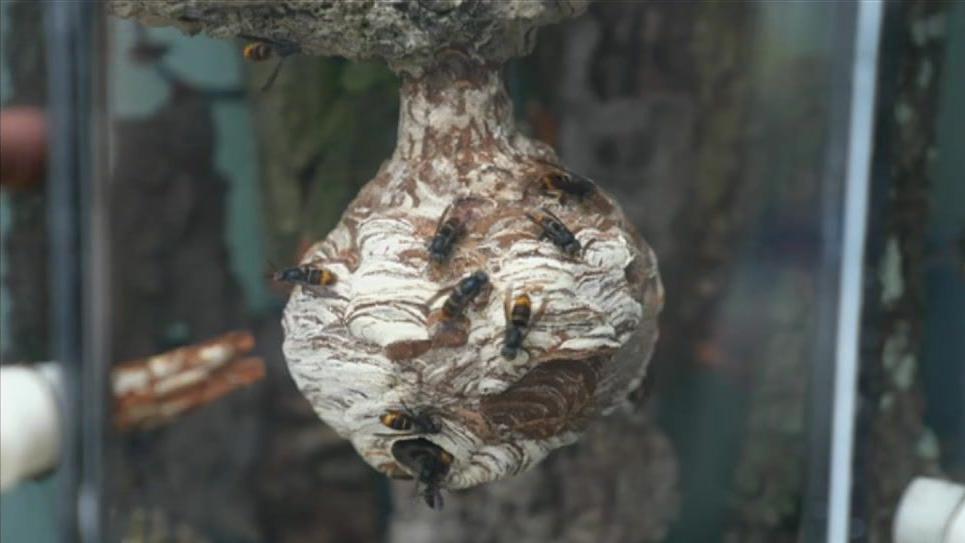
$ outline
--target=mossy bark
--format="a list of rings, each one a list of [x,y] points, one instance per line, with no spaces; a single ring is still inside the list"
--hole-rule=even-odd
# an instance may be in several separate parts
[[[871,283],[864,306],[862,362],[859,384],[860,399],[856,440],[852,531],[873,543],[890,541],[894,513],[902,492],[915,476],[941,476],[939,461],[940,450],[937,436],[923,423],[924,403],[919,361],[922,343],[924,316],[924,276],[927,264],[925,249],[929,210],[928,197],[935,155],[949,151],[936,148],[936,128],[946,41],[946,18],[952,4],[914,0],[892,6],[885,19],[885,29],[895,29],[885,40],[885,50],[894,53],[882,71],[876,154],[881,159],[873,174],[873,195],[869,245],[866,258]]]
[[[248,78],[260,170],[260,184],[267,227],[268,260],[282,268],[298,261],[307,244],[326,236],[363,183],[375,174],[380,163],[389,156],[394,146],[398,113],[398,80],[384,65],[377,63],[351,63],[343,60],[298,56],[286,60],[273,86],[265,91],[260,90],[276,62],[252,64]]]

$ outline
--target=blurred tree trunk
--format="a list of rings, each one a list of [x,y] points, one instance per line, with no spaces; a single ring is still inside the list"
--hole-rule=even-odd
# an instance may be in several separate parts
[[[806,474],[808,383],[820,313],[813,294],[823,287],[812,266],[821,243],[822,181],[829,125],[828,96],[833,71],[821,53],[821,34],[809,48],[789,45],[758,3],[596,3],[584,19],[543,33],[528,72],[551,104],[526,103],[524,110],[535,133],[558,142],[565,161],[613,191],[658,253],[669,300],[661,320],[662,335],[646,387],[652,390],[661,425],[669,433],[680,462],[682,509],[669,535],[669,541],[797,541],[801,526]],[[756,281],[768,281],[767,289],[757,288]],[[823,27],[835,13],[825,11]]]
[[[120,361],[149,356],[171,348],[206,339],[247,325],[242,294],[230,269],[225,237],[227,181],[215,168],[217,140],[211,97],[183,80],[169,80],[169,98],[150,114],[133,119],[113,119],[114,160],[111,166],[111,226],[113,309],[113,361]],[[252,499],[242,488],[260,414],[257,410],[258,388],[236,393],[164,429],[119,436],[109,444],[108,464],[113,527],[129,537],[144,530],[146,540],[155,537],[194,542],[194,537],[170,535],[175,533],[216,534],[239,542],[256,539]],[[160,524],[145,527],[146,520],[161,515]]]
[[[560,148],[566,163],[600,181],[618,197],[659,256],[669,299],[661,319],[661,336],[646,389],[653,392],[662,427],[668,431],[679,459],[681,506],[667,537],[672,541],[718,541],[727,524],[740,517],[739,540],[744,541],[757,532],[773,533],[778,520],[759,514],[767,499],[793,502],[799,491],[796,468],[777,473],[767,465],[775,458],[801,469],[786,449],[774,455],[748,455],[751,464],[742,469],[752,481],[773,477],[775,491],[766,497],[756,492],[735,499],[732,476],[748,453],[755,453],[754,438],[771,434],[772,427],[749,427],[717,411],[752,413],[771,400],[729,390],[736,376],[728,375],[729,362],[714,329],[739,251],[737,244],[762,208],[766,183],[746,149],[753,143],[755,115],[752,83],[757,11],[748,4],[678,3],[649,2],[643,3],[597,3],[587,17],[560,30],[560,58],[552,58],[553,45],[544,49],[541,61],[560,116]],[[777,378],[747,384],[752,391],[787,381]],[[803,403],[803,387],[783,398],[791,406]],[[790,437],[792,453],[802,440],[800,428]],[[804,358],[788,357],[790,364],[805,364]],[[647,493],[645,484],[637,492]]]

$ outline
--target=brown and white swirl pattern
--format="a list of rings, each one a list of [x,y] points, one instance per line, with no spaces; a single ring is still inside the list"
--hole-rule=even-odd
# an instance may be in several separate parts
[[[513,127],[509,103],[496,70],[459,66],[469,60],[456,56],[422,78],[404,80],[398,146],[394,155],[357,197],[332,233],[305,254],[302,263],[319,262],[336,274],[338,281],[329,287],[295,287],[284,314],[285,353],[293,378],[321,418],[350,441],[369,464],[391,475],[406,471],[391,455],[391,442],[408,437],[391,434],[378,418],[389,409],[430,407],[440,414],[442,432],[423,436],[455,457],[444,486],[462,488],[513,475],[531,467],[553,449],[573,442],[591,419],[619,405],[643,378],[656,335],[656,319],[664,298],[654,256],[610,198],[601,191],[581,201],[572,198],[564,202],[540,192],[536,182],[554,156],[545,147],[518,134]],[[528,294],[538,315],[515,360],[500,356],[506,321],[504,299],[519,293]],[[467,229],[446,264],[430,265],[426,246],[447,206],[457,201]],[[452,285],[477,269],[486,270],[491,284],[466,310],[464,319],[441,323],[440,309]],[[525,216],[542,206],[553,212],[573,231],[584,251],[570,258],[548,240],[540,240],[540,228]]]

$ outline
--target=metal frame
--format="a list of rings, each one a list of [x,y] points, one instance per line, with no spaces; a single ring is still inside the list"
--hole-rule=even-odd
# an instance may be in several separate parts
[[[58,526],[61,540],[99,543],[105,540],[103,530],[103,453],[107,409],[106,382],[109,338],[106,310],[110,302],[105,275],[99,275],[107,270],[106,202],[102,176],[94,176],[98,164],[94,152],[97,130],[96,113],[101,110],[95,100],[95,42],[104,34],[100,31],[100,4],[95,2],[51,2],[45,5],[48,78],[49,157],[48,162],[48,212],[52,355],[61,365],[64,378],[64,436],[59,474],[60,497]]]
[[[880,38],[884,7],[883,0],[871,0],[857,3],[851,82],[851,91],[844,203],[844,218],[835,353],[834,395],[832,417],[828,507],[827,542],[843,542],[849,541],[851,513],[851,495],[860,332],[866,234],[872,153],[874,145],[874,120]]]

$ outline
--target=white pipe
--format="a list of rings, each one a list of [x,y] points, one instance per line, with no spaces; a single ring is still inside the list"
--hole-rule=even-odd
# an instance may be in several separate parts
[[[950,522],[947,529],[945,543],[965,543],[965,501],[958,508],[956,514]]]
[[[858,367],[858,348],[866,223],[871,154],[873,145],[874,110],[879,42],[883,5],[880,0],[857,3],[848,144],[848,160],[845,185],[844,224],[836,340],[836,356],[832,421],[827,541],[834,543],[847,543],[851,510],[850,506],[856,388]]]
[[[58,395],[60,388],[60,372],[53,363],[31,366],[5,366],[0,369],[0,491],[5,491],[22,481],[42,474],[52,469],[59,463],[60,457],[62,426],[61,410]]]
[[[914,480],[906,489],[900,501],[893,524],[893,538],[895,543],[965,543],[965,486],[937,479],[921,477]]]

